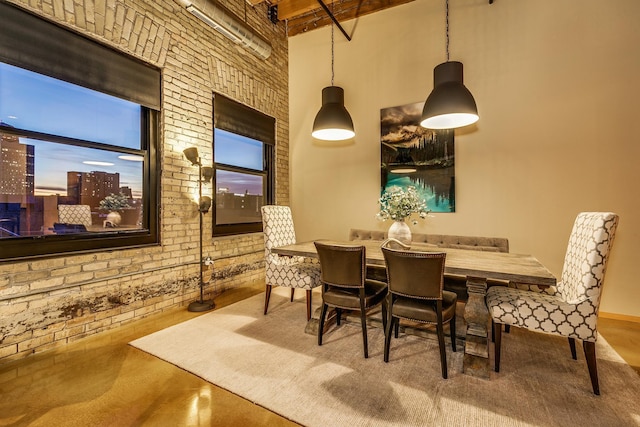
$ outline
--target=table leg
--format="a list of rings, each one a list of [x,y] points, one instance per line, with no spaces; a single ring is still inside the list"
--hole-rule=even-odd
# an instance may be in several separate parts
[[[488,379],[490,370],[489,357],[488,325],[489,319],[489,313],[486,305],[485,298],[487,287],[486,279],[482,278],[468,277],[467,280],[468,300],[465,307],[464,318],[467,323],[463,364],[463,372],[473,376]]]
[[[313,312],[311,318],[307,323],[305,327],[305,333],[312,335],[317,335],[319,326],[319,321],[322,309],[321,305]],[[335,309],[330,308],[327,313],[324,325],[324,331],[326,332],[330,326],[337,322],[337,314]]]

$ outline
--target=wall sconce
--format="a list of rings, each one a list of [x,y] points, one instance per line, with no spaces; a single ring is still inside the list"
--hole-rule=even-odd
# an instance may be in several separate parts
[[[200,296],[199,300],[193,302],[188,305],[188,311],[195,312],[200,312],[209,310],[215,307],[213,300],[204,300],[203,292],[204,284],[202,269],[203,265],[203,216],[208,212],[211,207],[212,201],[211,197],[202,195],[202,182],[209,182],[213,175],[213,167],[203,167],[196,147],[190,147],[183,151],[184,156],[191,162],[193,166],[198,166],[198,196],[199,224],[199,278]]]

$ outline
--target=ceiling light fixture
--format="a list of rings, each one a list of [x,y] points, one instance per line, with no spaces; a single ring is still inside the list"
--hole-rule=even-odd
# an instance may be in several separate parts
[[[405,174],[412,173],[417,171],[414,160],[411,155],[409,148],[398,147],[397,149],[398,153],[393,163],[389,164],[389,172],[396,174]]]
[[[101,161],[94,161],[88,160],[81,162],[84,164],[96,166],[114,166],[114,163]]]
[[[119,154],[118,159],[129,161],[142,162],[144,161],[144,157],[136,155],[120,155]]]
[[[455,61],[449,61],[449,1],[446,0],[446,62],[440,64],[434,68],[434,88],[428,97],[423,108],[421,126],[431,129],[451,129],[466,126],[477,122],[479,118],[476,104],[472,94],[463,84],[463,63]]]
[[[267,59],[271,54],[272,48],[270,44],[250,27],[243,22],[231,12],[224,7],[213,0],[174,0],[179,4],[186,8],[190,13],[209,25],[235,43],[240,45],[262,59]]]
[[[332,20],[331,29],[331,86],[325,87],[322,91],[322,106],[316,116],[313,124],[312,135],[316,139],[331,141],[340,141],[349,139],[354,137],[355,133],[352,119],[344,105],[344,91],[342,87],[334,86],[334,25]],[[333,15],[328,12],[331,17]]]

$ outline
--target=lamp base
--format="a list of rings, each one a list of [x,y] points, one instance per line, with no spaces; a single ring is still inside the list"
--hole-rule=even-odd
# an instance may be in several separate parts
[[[210,310],[214,308],[215,307],[215,303],[211,300],[205,300],[203,301],[195,301],[189,304],[187,309],[191,312],[201,312]]]

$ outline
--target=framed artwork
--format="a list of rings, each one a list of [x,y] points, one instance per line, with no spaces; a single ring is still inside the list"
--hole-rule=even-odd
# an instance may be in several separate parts
[[[427,204],[427,208],[432,212],[455,212],[455,175],[454,130],[432,130],[421,127],[420,122],[424,101],[406,105],[381,109],[381,193],[391,186],[409,187],[414,185]]]

